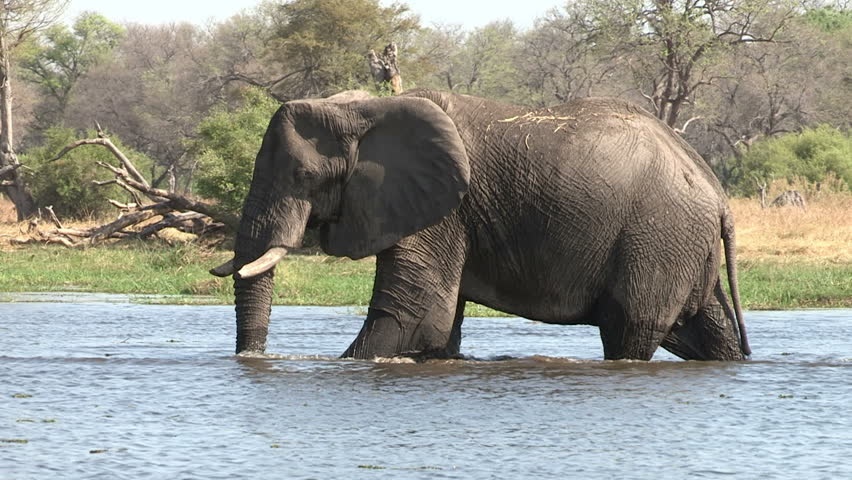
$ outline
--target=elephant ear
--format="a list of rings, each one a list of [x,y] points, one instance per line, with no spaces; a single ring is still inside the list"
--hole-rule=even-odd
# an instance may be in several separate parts
[[[329,254],[357,259],[375,254],[397,243],[400,239],[437,223],[452,212],[459,204],[467,191],[470,175],[468,160],[463,143],[453,122],[439,106],[427,99],[412,97],[389,97],[352,104],[352,111],[365,120],[366,132],[352,144],[350,161],[355,161],[351,176],[344,187],[339,220],[324,226],[321,237],[323,249]]]

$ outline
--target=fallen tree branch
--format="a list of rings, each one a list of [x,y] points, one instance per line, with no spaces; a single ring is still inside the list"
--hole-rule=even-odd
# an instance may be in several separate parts
[[[175,227],[184,222],[203,219],[205,215],[195,212],[188,212],[186,213],[166,216],[164,219],[154,224],[148,226],[138,233],[139,238],[145,238],[158,232],[166,228]]]
[[[106,200],[112,205],[120,210],[125,211],[129,211],[135,209],[139,207],[139,203],[127,203],[125,204],[111,199]]]
[[[215,206],[187,198],[181,195],[158,188],[149,187],[144,191],[150,196],[152,195],[157,198],[167,199],[172,206],[178,210],[188,210],[201,213],[211,218],[224,224],[235,231],[239,228],[239,219],[234,215],[223,212]],[[133,180],[127,178],[127,183],[133,187],[141,190],[141,185],[136,184]]]
[[[21,238],[14,238],[9,240],[10,243],[14,245],[37,244],[59,244],[69,248],[80,246],[69,239],[62,236],[45,234],[37,237]]]
[[[122,153],[105,135],[98,124],[98,138],[78,140],[64,147],[52,161],[56,161],[72,150],[84,145],[101,145],[108,149],[120,162],[123,167],[117,167],[104,162],[97,162],[98,165],[111,171],[117,178],[104,182],[94,182],[99,185],[116,184],[131,193],[137,205],[143,205],[139,194],[140,192],[159,205],[167,201],[172,210],[183,210],[200,213],[208,217],[213,221],[223,224],[232,231],[236,231],[239,226],[239,218],[231,213],[224,211],[216,206],[192,199],[172,191],[152,187],[139,172],[127,156]]]
[[[156,216],[161,215],[171,210],[171,207],[167,205],[161,205],[156,208],[145,210],[140,210],[136,212],[125,215],[110,223],[94,229],[89,237],[90,244],[96,244],[125,228],[148,220]]]
[[[136,180],[147,187],[149,186],[147,181],[129,159],[110,141],[101,128],[96,122],[98,138],[79,140],[68,145],[54,158],[50,162],[56,161],[72,150],[84,145],[101,145],[107,148],[121,163],[126,171]]]
[[[143,203],[139,195],[138,191],[132,188],[126,183],[119,178],[106,181],[93,181],[92,183],[98,186],[102,186],[114,184],[117,185],[125,190],[130,194],[133,199],[135,204],[142,205]],[[96,162],[100,165],[110,168],[113,168],[107,164],[102,164],[102,162]],[[109,200],[111,204],[114,201]],[[158,201],[163,199],[157,199]]]
[[[235,232],[240,224],[238,217],[215,206],[178,194],[172,186],[167,190],[152,187],[126,155],[107,138],[101,126],[97,125],[97,138],[79,140],[66,145],[52,161],[57,161],[71,151],[83,145],[100,145],[106,148],[118,159],[120,166],[98,161],[97,165],[111,172],[116,177],[106,181],[93,181],[97,186],[117,185],[129,193],[134,201],[124,203],[110,199],[109,203],[120,210],[120,216],[115,220],[97,227],[83,229],[65,228],[51,207],[45,208],[50,220],[56,228],[48,231],[40,230],[41,210],[38,218],[32,220],[26,233],[29,238],[16,238],[9,241],[13,244],[58,244],[68,247],[78,247],[98,244],[107,239],[132,237],[146,238],[156,234],[166,228],[175,227],[198,231],[204,231],[225,227]],[[16,165],[12,168],[4,167],[0,172],[7,173],[21,165]],[[143,203],[143,195],[148,199]],[[1,186],[6,181],[0,181]]]
[[[89,237],[92,233],[92,229],[80,230],[82,229],[64,228],[60,228],[46,233],[54,233],[61,235],[79,237]]]

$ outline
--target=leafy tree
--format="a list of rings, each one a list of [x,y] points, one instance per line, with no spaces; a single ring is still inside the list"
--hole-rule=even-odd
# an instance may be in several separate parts
[[[108,150],[98,145],[88,145],[79,147],[71,151],[58,160],[51,162],[65,146],[79,138],[77,132],[70,128],[60,127],[53,127],[45,131],[43,144],[28,150],[22,155],[22,161],[29,167],[27,180],[30,185],[37,204],[41,206],[52,205],[56,213],[61,217],[82,219],[101,216],[116,211],[106,200],[111,199],[127,202],[133,200],[126,191],[116,186],[97,186],[92,183],[97,180],[108,180],[114,178],[108,171],[97,165],[98,161],[113,164],[117,162]],[[141,169],[150,166],[152,160],[124,146],[118,138],[112,135],[111,140],[121,150]],[[88,131],[87,136],[92,139],[95,135],[95,131]]]
[[[57,123],[63,116],[70,100],[71,92],[82,76],[95,66],[107,59],[124,35],[124,29],[100,14],[89,12],[79,15],[72,28],[62,24],[54,25],[44,31],[37,43],[22,60],[22,66],[28,74],[25,78],[40,87],[53,104],[47,108],[43,122],[50,124]]]
[[[419,86],[439,89],[514,103],[530,103],[528,93],[523,85],[523,78],[526,74],[519,66],[520,46],[520,34],[512,22],[507,20],[493,22],[469,32],[464,31],[458,26],[453,25],[422,29],[405,48],[403,58],[409,60],[410,64],[405,70],[408,79]]]
[[[238,16],[216,29],[214,37],[224,40],[218,42],[217,57],[223,60],[217,80],[222,86],[238,82],[260,87],[279,100],[286,100],[328,95],[353,85],[369,85],[371,81],[365,57],[369,50],[380,50],[390,41],[409,36],[419,28],[418,19],[408,13],[408,8],[398,3],[383,8],[377,0],[293,0],[289,1],[265,1],[253,14]]]
[[[199,161],[199,169],[195,179],[197,192],[203,196],[218,201],[221,206],[235,213],[239,213],[249,188],[256,154],[260,147],[261,141],[270,119],[280,104],[259,88],[249,88],[244,91],[242,105],[236,108],[221,107],[200,122],[197,133],[198,138],[192,142],[192,150]]]
[[[810,9],[805,13],[804,18],[809,22],[817,26],[822,30],[826,32],[837,32],[849,29],[852,24],[852,10],[836,6],[822,6],[824,7]]]
[[[402,70],[409,85],[414,81],[418,87],[452,90],[458,82],[452,66],[462,51],[466,33],[460,25],[437,25],[430,28],[422,28],[417,31],[409,38],[408,42],[400,44]]]
[[[461,93],[486,97],[494,99],[512,101],[517,93],[520,76],[515,63],[518,41],[518,33],[511,21],[493,22],[476,29],[467,36],[460,54],[455,58],[454,67],[458,78],[455,90]]]

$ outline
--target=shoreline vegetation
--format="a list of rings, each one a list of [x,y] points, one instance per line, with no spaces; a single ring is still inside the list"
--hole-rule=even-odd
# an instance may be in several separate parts
[[[741,296],[745,310],[821,308],[852,308],[852,194],[811,199],[806,210],[795,208],[761,208],[755,199],[731,199],[737,228],[737,259]],[[7,238],[19,235],[23,224],[0,223],[0,292],[88,292],[127,294],[165,295],[162,301],[170,303],[205,303],[232,304],[232,280],[213,277],[206,271],[231,257],[227,249],[212,249],[193,243],[169,243],[162,241],[126,241],[115,244],[81,249],[39,245],[11,246]],[[367,306],[372,292],[375,260],[371,258],[356,261],[317,254],[289,255],[276,270],[276,286],[273,301],[275,305]],[[502,313],[469,302],[466,316],[494,316]],[[0,293],[0,302],[7,298]]]

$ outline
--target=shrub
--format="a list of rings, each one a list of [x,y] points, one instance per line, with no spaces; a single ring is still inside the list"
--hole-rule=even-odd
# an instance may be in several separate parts
[[[52,206],[59,217],[78,219],[101,216],[116,210],[106,200],[111,199],[123,202],[131,201],[131,197],[126,191],[115,185],[99,186],[92,184],[96,180],[108,180],[113,178],[112,174],[95,163],[99,161],[117,165],[117,160],[107,149],[98,145],[81,146],[67,153],[59,160],[51,162],[65,146],[81,137],[72,128],[54,127],[46,130],[43,144],[28,150],[21,156],[21,163],[30,168],[25,172],[37,206]],[[111,136],[111,141],[134,162],[137,168],[143,171],[149,169],[152,163],[149,158],[122,145],[121,140]],[[95,132],[89,130],[86,134],[89,139],[95,136]]]
[[[255,158],[270,119],[281,104],[259,89],[248,89],[244,91],[242,105],[236,108],[223,107],[216,110],[199,124],[197,131],[198,138],[192,142],[191,147],[199,161],[199,168],[196,174],[196,191],[205,197],[218,201],[220,205],[233,212],[239,214],[251,182]]]
[[[800,133],[793,133],[761,141],[753,145],[743,157],[735,177],[739,180],[732,186],[733,194],[748,195],[755,193],[754,179],[770,183],[779,179],[784,179],[789,183],[809,183],[836,191],[849,191],[852,187],[852,136],[828,125],[822,125],[815,128],[807,129]]]

